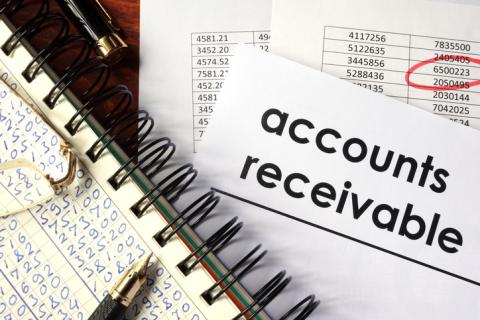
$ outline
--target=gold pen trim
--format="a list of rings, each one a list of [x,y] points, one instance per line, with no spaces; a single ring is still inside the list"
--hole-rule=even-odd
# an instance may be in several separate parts
[[[108,64],[114,64],[118,62],[125,56],[128,46],[116,33],[112,33],[109,35],[105,36],[100,39],[96,41],[96,48],[97,54],[103,58]]]
[[[97,0],[95,1],[97,5],[102,12],[108,22],[108,23],[112,25],[112,19],[108,12],[106,10],[103,6],[99,0]]]
[[[129,270],[125,272],[115,285],[109,292],[112,299],[118,302],[124,306],[129,307],[137,293],[143,285],[146,279],[147,273],[147,269],[149,261],[153,253],[150,253],[149,255],[133,264]]]

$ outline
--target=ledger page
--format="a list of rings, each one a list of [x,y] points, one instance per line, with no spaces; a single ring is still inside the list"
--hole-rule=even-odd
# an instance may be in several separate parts
[[[228,75],[231,59],[238,44],[244,44],[269,51],[271,0],[203,0],[199,1],[179,0],[141,0],[140,94],[140,105],[151,114],[162,129],[161,133],[169,136],[179,146],[178,153],[190,159],[203,138],[216,107],[217,97],[223,85],[224,79]]]
[[[478,86],[480,77],[480,37],[477,31],[480,7],[466,4],[437,1],[414,0],[398,1],[380,1],[372,0],[354,1],[302,0],[298,1],[274,0],[272,17],[272,50],[281,55],[349,81],[363,87],[413,105],[442,116],[464,125],[480,128],[480,91]]]
[[[161,247],[153,236],[168,223],[154,210],[148,210],[140,220],[129,209],[145,194],[130,178],[116,191],[107,180],[122,166],[111,153],[105,152],[95,163],[86,156],[86,152],[99,136],[84,122],[73,138],[64,127],[77,111],[70,101],[62,96],[55,107],[50,110],[43,99],[55,84],[43,70],[32,82],[28,82],[21,74],[33,57],[23,46],[19,46],[8,56],[0,51],[0,162],[16,159],[29,159],[48,173],[64,176],[67,170],[59,151],[59,139],[53,128],[62,133],[77,157],[77,167],[74,180],[69,187],[58,191],[53,198],[23,212],[0,219],[0,319],[68,319],[83,320],[89,317],[128,267],[146,254],[153,252],[145,285],[138,293],[128,310],[124,319],[167,320],[197,320],[231,318],[239,311],[227,297],[208,307],[199,294],[212,285],[214,281],[204,268],[198,268],[186,278],[176,265],[192,252],[175,236],[167,246]],[[50,121],[52,128],[47,126],[26,107],[27,103],[32,105]],[[0,23],[0,42],[4,43],[12,33],[2,19]],[[34,193],[34,183],[22,178],[26,188]],[[4,186],[0,185],[1,192],[5,192]],[[15,192],[15,199],[21,197]]]

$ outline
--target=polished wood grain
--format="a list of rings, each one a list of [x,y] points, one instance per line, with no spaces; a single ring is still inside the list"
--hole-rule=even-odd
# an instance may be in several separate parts
[[[140,0],[102,0],[101,2],[113,18],[116,25],[121,28],[124,34],[124,38],[129,46],[129,52],[123,61],[121,61],[119,65],[113,67],[112,80],[117,83],[127,84],[134,96],[133,109],[138,109],[139,64],[139,52],[140,12]]]

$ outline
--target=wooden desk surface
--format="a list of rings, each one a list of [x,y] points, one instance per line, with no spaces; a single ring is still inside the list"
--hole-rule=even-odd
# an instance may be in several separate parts
[[[124,84],[128,86],[134,95],[133,109],[138,109],[138,97],[139,75],[139,47],[140,15],[140,0],[101,0],[101,2],[110,14],[114,20],[116,25],[120,27],[125,34],[125,39],[130,48],[129,53],[121,63],[113,68],[112,73],[112,81],[115,83]]]

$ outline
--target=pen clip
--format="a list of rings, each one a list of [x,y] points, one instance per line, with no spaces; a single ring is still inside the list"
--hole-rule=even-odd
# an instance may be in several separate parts
[[[101,12],[109,25],[117,32],[121,31],[119,30],[121,29],[117,27],[113,24],[113,20],[112,18],[105,8],[103,6],[100,1],[101,0],[95,0],[95,2],[98,8]]]

